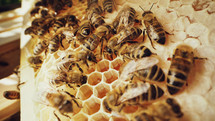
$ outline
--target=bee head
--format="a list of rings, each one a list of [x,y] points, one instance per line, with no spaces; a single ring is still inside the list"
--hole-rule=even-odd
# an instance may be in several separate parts
[[[34,28],[33,27],[29,27],[25,29],[24,34],[26,35],[30,34],[34,34]]]
[[[91,51],[87,56],[87,60],[91,61],[95,63],[97,63],[96,57]]]
[[[153,14],[151,11],[145,11],[142,15],[142,17],[145,17],[146,15]]]
[[[87,82],[87,76],[83,76],[83,77],[81,81],[81,85],[88,83]]]
[[[68,21],[75,22],[76,20],[76,16],[72,15],[69,15],[68,17]]]
[[[180,105],[176,102],[177,101],[172,98],[168,98],[166,101],[167,104],[169,104],[172,110],[172,111],[177,115],[175,116],[179,118],[183,116],[183,113],[181,111]]]

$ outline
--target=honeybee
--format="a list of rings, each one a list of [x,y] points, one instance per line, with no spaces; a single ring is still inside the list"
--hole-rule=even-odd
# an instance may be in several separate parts
[[[42,53],[48,46],[48,44],[46,40],[44,40],[40,42],[35,46],[33,51],[34,55],[38,55]]]
[[[37,14],[42,18],[44,18],[55,17],[55,13],[54,13],[50,11],[46,8],[42,7],[34,7],[36,8],[32,9],[30,13],[31,17],[35,16]]]
[[[183,116],[183,111],[182,113],[181,108],[178,102],[173,98],[168,98],[162,101],[156,102],[151,105],[147,107],[148,108],[132,115],[131,117],[131,121],[163,121],[168,121],[180,118]]]
[[[42,56],[32,56],[28,58],[28,61],[31,67],[36,69],[40,68],[43,62],[43,60]]]
[[[65,16],[52,20],[52,26],[54,31],[56,32],[59,28],[64,27],[65,27],[65,26],[67,22],[67,20]]]
[[[121,56],[122,54],[124,58],[125,57],[129,59],[138,59],[146,57],[152,55],[152,52],[145,46],[143,44],[135,43],[136,44],[132,44],[126,47],[121,53]]]
[[[137,83],[130,83],[126,85],[115,88],[114,90],[108,93],[106,97],[103,101],[103,105],[106,112],[108,112],[115,111],[120,113],[122,109],[126,106],[131,105],[141,105],[145,104],[150,103],[155,100],[161,97],[164,93],[164,91],[159,87],[153,84],[139,82]]]
[[[110,13],[112,13],[113,9],[114,2],[113,4],[114,0],[103,0],[103,3],[102,1],[104,11],[106,11]]]
[[[59,49],[60,45],[61,42],[62,44],[62,41],[65,37],[65,35],[60,33],[60,34],[55,35],[50,41],[48,46],[49,50],[50,53],[54,53],[55,52]]]
[[[77,30],[75,33],[76,36],[78,40],[82,43],[84,39],[85,39],[92,33],[93,27],[90,21],[85,21]]]
[[[125,28],[129,26],[130,25],[132,25],[134,21],[136,16],[136,12],[134,8],[131,7],[126,5],[126,6],[123,7],[119,12],[113,22],[113,24],[112,22],[114,28],[117,33],[120,32],[121,28]],[[119,25],[119,29],[118,27]]]
[[[102,25],[100,26],[96,29],[95,33],[90,36],[87,40],[86,39],[84,44],[83,42],[83,46],[89,50],[92,51],[96,49],[100,42],[104,43],[103,42],[104,39],[107,40],[109,39],[112,33],[111,26],[107,25]],[[100,45],[102,46],[104,45]]]
[[[79,21],[76,17],[75,15],[67,15],[66,18],[67,22],[67,26],[71,27],[70,26],[74,28],[72,29],[77,29],[79,27],[78,22]]]
[[[147,57],[136,60],[132,60],[128,62],[126,62],[120,67],[119,72],[119,78],[118,80],[123,82],[129,78],[130,77],[134,75],[133,73],[137,70],[145,69],[150,68],[158,63],[159,61],[158,59],[152,56],[148,57]]]
[[[95,13],[101,15],[103,12],[102,8],[100,8],[102,7],[98,5],[98,0],[88,0],[88,8],[86,9],[89,13],[89,11],[93,13]]]
[[[35,3],[36,8],[38,6],[42,6],[47,7],[48,5],[48,1],[46,0],[42,0]]]
[[[101,25],[105,23],[103,16],[100,15],[95,13],[89,13],[88,20],[90,20],[94,28],[96,28]]]
[[[68,73],[61,71],[56,73],[56,77],[52,79],[51,79],[50,83],[53,85],[57,86],[58,87],[64,85],[62,84],[66,84],[70,87],[73,88],[73,84],[74,85],[78,87],[80,87],[82,85],[87,83],[87,76],[80,72],[76,71],[69,71]]]
[[[54,89],[54,88],[49,85],[45,83],[39,83],[39,91],[36,92],[35,101],[37,101],[38,102],[54,108],[58,110],[61,114],[69,118],[71,118],[66,114],[69,113],[74,113],[76,108],[82,108],[82,106],[81,104],[76,97],[68,92],[64,91],[58,91]]]
[[[144,12],[142,15],[143,19],[143,24],[145,25],[146,29],[147,36],[149,37],[151,43],[153,48],[154,48],[153,43],[152,45],[152,40],[153,40],[160,44],[164,45],[166,40],[166,33],[163,29],[163,27],[159,22],[155,16],[151,11],[151,8],[152,8],[154,4],[151,7],[149,11],[145,11],[141,8]]]
[[[130,27],[132,28],[127,28],[119,33],[110,38],[108,42],[106,47],[105,48],[105,52],[111,56],[112,58],[112,54],[113,54],[117,55],[115,56],[120,55],[118,51],[119,51],[119,50],[124,44],[128,42],[129,43],[135,43],[135,41],[132,41],[139,37],[142,32],[142,30],[140,28],[136,27]]]
[[[35,27],[29,26],[31,27],[26,28],[24,32],[25,35],[29,35],[33,36],[36,35]]]
[[[194,59],[193,48],[188,45],[178,45],[175,50],[173,55],[170,67],[168,74],[167,82],[167,86],[168,90],[171,95],[175,94],[180,91],[183,86],[187,81],[187,78],[193,65]]]
[[[139,78],[141,81],[152,81],[163,82],[165,79],[165,75],[162,69],[157,65],[152,65],[154,66],[142,69],[136,70],[133,72],[131,73],[133,74],[132,78],[135,77]]]
[[[96,56],[90,51],[84,50],[76,51],[72,51],[68,50],[68,52],[64,53],[67,55],[63,57],[62,60],[66,62],[72,62],[76,63],[83,64],[83,63],[87,65],[87,67],[89,67],[88,62],[89,61],[95,63],[97,63]]]
[[[20,99],[20,92],[16,91],[4,91],[3,96],[7,99],[12,100],[16,99]]]
[[[64,5],[65,5],[62,0],[48,0],[48,3],[54,11],[58,13],[59,11],[63,9]]]

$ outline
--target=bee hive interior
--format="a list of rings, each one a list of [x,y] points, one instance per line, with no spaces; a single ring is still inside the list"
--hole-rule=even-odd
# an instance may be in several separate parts
[[[141,19],[143,11],[139,6],[147,10],[155,3],[151,11],[154,13],[158,20],[163,26],[168,33],[166,42],[164,46],[154,43],[156,50],[153,49],[147,36],[145,36],[144,44],[154,53],[156,53],[159,58],[159,65],[167,75],[171,61],[168,61],[167,58],[171,58],[174,50],[176,46],[182,43],[187,44],[194,48],[194,55],[198,57],[207,58],[207,60],[196,60],[194,66],[192,69],[188,79],[188,84],[183,91],[176,95],[171,96],[165,88],[164,89],[166,97],[174,97],[180,104],[184,115],[179,121],[215,121],[215,107],[215,72],[214,74],[215,66],[215,38],[214,40],[215,32],[215,1],[213,0],[115,0],[116,9],[111,13],[107,13],[104,15],[106,23],[110,23],[117,14],[120,9],[126,4],[134,8]],[[117,117],[110,113],[105,112],[102,106],[102,103],[107,93],[112,90],[116,86],[119,75],[120,66],[125,62],[119,57],[117,57],[112,60],[103,59],[97,62],[97,64],[91,65],[87,71],[83,70],[88,76],[87,83],[83,85],[75,90],[64,86],[59,87],[59,89],[63,89],[73,94],[82,101],[82,108],[76,110],[74,114],[67,114],[72,118],[70,119],[62,115],[57,110],[56,113],[62,121],[70,120],[79,121],[126,121],[127,119],[121,117]],[[55,53],[51,54],[48,53],[46,58],[44,61],[40,70],[36,72],[28,64],[27,59],[33,51],[32,49],[37,42],[37,40],[31,40],[29,35],[25,35],[22,31],[21,40],[22,51],[21,56],[21,81],[26,83],[21,86],[21,121],[27,121],[31,120],[38,121],[48,121],[57,120],[53,112],[56,109],[34,101],[34,92],[38,90],[38,84],[41,82],[47,82],[53,76],[59,56]],[[73,6],[62,12],[60,14],[65,15],[69,13],[75,15],[80,21],[86,13],[85,10],[88,6],[86,1],[82,3],[73,0]],[[28,11],[24,17],[23,30],[32,24],[29,13]],[[127,108],[123,112],[134,113],[139,109],[136,107]],[[29,6],[33,7],[35,3],[31,3]],[[59,51],[65,51],[61,47]],[[24,4],[23,4],[23,8],[28,7]],[[142,34],[141,36],[137,39],[142,39]],[[22,3],[28,3],[27,0]]]

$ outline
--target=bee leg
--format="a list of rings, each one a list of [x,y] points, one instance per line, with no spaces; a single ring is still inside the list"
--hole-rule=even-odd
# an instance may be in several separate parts
[[[65,48],[62,42],[63,39],[62,40],[61,38],[60,43],[63,48]]]
[[[101,46],[100,55],[102,56],[103,44],[103,40],[102,38]]]
[[[83,69],[80,67],[78,63],[76,63],[76,65],[83,74]]]
[[[164,32],[169,35],[173,35],[175,34],[171,34],[166,31]]]
[[[24,84],[25,84],[25,82],[21,82],[23,83],[19,83],[17,86],[17,89],[20,90],[20,86]]]
[[[66,117],[71,119],[71,117],[63,113],[61,113],[62,115]]]
[[[69,84],[67,84],[69,87],[74,89],[75,91],[75,88]]]
[[[143,37],[142,42],[144,42],[145,38],[145,34],[146,30],[145,28],[143,31]]]
[[[77,101],[74,99],[73,100],[79,108],[83,108],[83,107],[79,105]]]
[[[58,120],[58,121],[62,121],[60,119],[55,112],[56,111],[53,111],[54,115]]]
[[[153,48],[156,50],[154,46],[150,37],[147,31],[146,32],[148,37]]]
[[[89,65],[87,61],[85,61],[86,64],[89,69]]]
[[[127,105],[124,104],[120,107],[119,112],[123,111],[121,110]]]

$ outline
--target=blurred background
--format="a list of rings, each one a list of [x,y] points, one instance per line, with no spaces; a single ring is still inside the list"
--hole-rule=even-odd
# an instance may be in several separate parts
[[[17,89],[17,85],[19,82],[19,78],[14,74],[14,68],[18,66],[20,63],[20,35],[22,24],[23,19],[22,18],[23,15],[21,9],[21,0],[0,0],[0,94],[0,120],[3,121],[20,121],[20,104],[19,100],[9,100],[3,97],[3,92],[7,90],[19,90]]]

